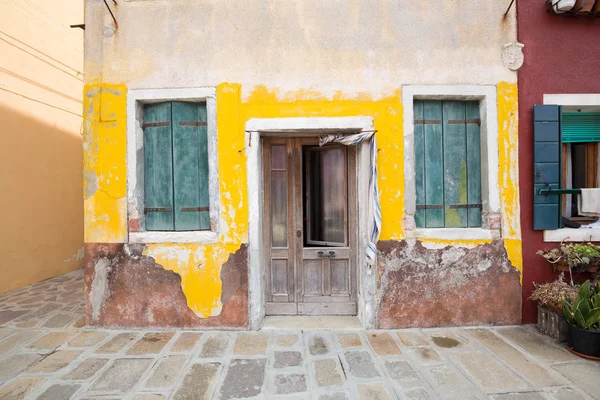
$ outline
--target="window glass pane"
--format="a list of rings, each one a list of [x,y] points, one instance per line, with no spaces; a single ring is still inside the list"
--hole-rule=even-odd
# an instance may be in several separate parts
[[[320,242],[325,245],[344,245],[346,241],[346,206],[347,202],[346,185],[346,172],[345,149],[341,147],[333,147],[309,152],[309,178],[310,186],[309,190],[310,202],[310,223],[309,242]]]
[[[272,247],[287,247],[287,178],[286,161],[287,155],[285,145],[273,145],[271,148],[271,219]]]

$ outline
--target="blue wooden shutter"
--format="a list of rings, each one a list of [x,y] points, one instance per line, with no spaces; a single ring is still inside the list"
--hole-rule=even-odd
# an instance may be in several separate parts
[[[415,223],[417,227],[425,227],[425,209],[423,208],[426,204],[425,199],[425,183],[426,179],[425,174],[425,137],[423,119],[424,121],[423,106],[423,101],[414,101],[414,132],[415,176],[416,202],[417,207],[415,213]]]
[[[534,191],[533,220],[534,230],[550,230],[562,228],[561,215],[560,196],[554,195],[547,196],[538,194],[540,189],[560,189],[561,175],[561,157],[560,106],[554,105],[535,105],[533,110],[534,118]]]
[[[190,230],[210,230],[209,195],[208,147],[207,134],[207,118],[206,103],[173,102],[172,110],[173,120],[173,144],[174,178],[175,230],[179,231]]]
[[[562,113],[561,120],[562,143],[575,143],[600,142],[600,113]]]
[[[144,133],[144,180],[145,202],[145,220],[146,230],[154,230],[169,231],[174,230],[173,195],[173,178],[171,118],[171,103],[165,103],[149,104],[144,107],[143,129]]]
[[[425,227],[430,228],[444,227],[444,171],[443,148],[442,115],[442,101],[423,101],[423,120],[425,144]]]

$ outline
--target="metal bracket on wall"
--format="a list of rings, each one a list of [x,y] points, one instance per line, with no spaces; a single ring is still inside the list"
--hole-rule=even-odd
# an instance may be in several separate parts
[[[107,2],[107,0],[103,0],[103,1],[109,12],[114,22],[116,30],[117,28],[118,30],[118,24],[116,19],[113,13]],[[112,0],[115,6],[118,6],[116,0]]]

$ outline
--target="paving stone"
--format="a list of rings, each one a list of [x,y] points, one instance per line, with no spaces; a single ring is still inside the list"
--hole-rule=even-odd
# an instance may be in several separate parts
[[[344,348],[362,347],[362,342],[359,335],[355,333],[342,333],[337,335],[338,337],[338,343],[339,341],[341,347]]]
[[[273,368],[280,368],[293,367],[301,365],[302,361],[302,356],[301,352],[295,351],[274,351],[274,361]]]
[[[428,365],[431,364],[438,364],[442,362],[442,359],[437,351],[430,347],[418,347],[411,350],[411,353],[414,354],[417,359],[424,364]]]
[[[5,400],[23,399],[24,397],[38,386],[46,380],[42,377],[18,377],[0,388],[0,399]]]
[[[293,334],[286,334],[284,335],[277,335],[276,338],[276,343],[278,346],[285,347],[290,347],[294,345],[298,342],[298,336]]]
[[[183,332],[179,337],[173,345],[169,351],[176,352],[186,352],[192,350],[201,336],[201,333],[189,332]]]
[[[214,358],[221,357],[224,355],[230,341],[229,335],[223,334],[218,335],[214,334],[205,341],[200,354],[200,357],[207,358]]]
[[[29,311],[27,310],[3,310],[5,311],[0,311],[0,325],[3,325],[10,321],[11,321],[27,313]]]
[[[276,394],[289,394],[303,392],[307,392],[306,376],[303,374],[280,374],[275,376],[275,390]]]
[[[105,332],[91,331],[83,332],[69,342],[69,347],[86,347],[93,346],[99,343],[105,339],[109,335]]]
[[[522,327],[498,328],[499,333],[516,343],[530,353],[547,361],[564,361],[577,360],[577,357],[553,343],[546,342],[541,336]]]
[[[50,373],[55,372],[61,369],[66,367],[77,358],[83,352],[79,351],[65,350],[60,350],[62,351],[57,351],[51,354],[30,368],[29,368],[28,372],[35,373]]]
[[[359,398],[361,400],[390,400],[392,399],[385,388],[383,384],[358,384],[357,387]]]
[[[420,346],[428,346],[429,344],[423,335],[419,333],[412,332],[408,331],[401,331],[397,332],[397,336],[405,346],[411,347]]]
[[[40,331],[22,331],[8,337],[0,342],[0,356],[8,353],[12,351],[18,347],[30,341],[34,338],[40,334]]]
[[[492,396],[492,399],[497,400],[545,400],[545,397],[539,393],[533,392],[527,392],[523,393],[508,393],[496,395]]]
[[[460,375],[446,366],[439,366],[427,370],[434,380],[437,386],[458,385],[462,383],[462,379]]]
[[[563,364],[553,366],[556,370],[565,376],[574,383],[577,387],[585,392],[594,399],[600,399],[600,363],[596,362],[592,363],[582,362],[581,363]],[[595,377],[595,379],[591,379],[591,377]]]
[[[100,354],[106,354],[117,353],[127,345],[137,338],[137,334],[131,333],[120,333],[115,336],[110,340],[104,344],[98,349],[94,352]]]
[[[479,392],[473,385],[472,387],[464,388],[450,389],[443,392],[443,398],[446,400],[487,400],[490,398]]]
[[[480,352],[475,352],[461,353],[452,353],[451,357],[455,360],[474,378],[485,388],[491,390],[507,390],[527,387],[526,384],[498,361],[494,358],[486,353]]]
[[[222,399],[239,398],[246,398],[253,397],[261,393],[265,375],[266,359],[233,359],[230,364],[220,390]]]
[[[183,382],[173,398],[176,400],[199,400],[212,398],[211,397],[216,380],[217,373],[221,364],[217,363],[208,363],[206,364],[196,364],[192,365]]]
[[[68,314],[59,313],[55,315],[54,315],[43,324],[43,327],[52,328],[62,328],[68,325],[74,318],[73,316]]]
[[[419,377],[415,370],[411,367],[409,363],[405,361],[386,361],[384,365],[386,370],[391,378],[397,381],[407,381],[412,380],[419,379]]]
[[[314,365],[317,382],[320,387],[335,386],[341,386],[343,383],[342,379],[337,367],[338,363],[338,359],[324,359],[314,361]]]
[[[154,360],[145,358],[137,358],[133,359],[116,359],[113,363],[95,382],[91,390],[117,392],[129,392],[138,382],[147,369],[151,366]]]
[[[161,332],[157,333],[147,333],[130,348],[127,352],[127,354],[132,355],[155,354],[159,353],[165,346],[173,336],[175,334],[172,332]]]
[[[187,357],[183,355],[178,355],[176,356],[170,356],[162,360],[158,365],[146,383],[145,386],[149,388],[160,388],[172,386],[177,378],[186,361]]]
[[[74,332],[50,332],[41,337],[28,345],[27,348],[41,350],[50,350],[58,347],[65,343],[73,336],[74,336]]]
[[[562,388],[554,391],[550,392],[552,397],[553,398],[557,400],[586,400],[586,397],[580,393],[570,388]]]
[[[265,354],[267,349],[268,341],[268,335],[261,333],[248,333],[246,334],[239,334],[235,342],[233,351],[234,355],[258,355]]]
[[[44,356],[37,354],[16,354],[2,360],[0,364],[0,379],[5,378],[3,379],[11,378],[17,375],[42,358]]]
[[[329,353],[329,345],[326,339],[322,336],[316,335],[318,336],[311,336],[309,339],[309,351],[311,355],[323,355]]]
[[[38,325],[40,321],[38,320],[27,320],[27,321],[16,324],[15,326],[19,328],[30,328],[35,327]]]
[[[335,392],[337,393],[333,393],[321,394],[318,399],[321,400],[348,400],[348,398],[346,394],[342,392]]]
[[[390,334],[386,332],[380,333],[371,333],[367,334],[368,341],[372,348],[375,353],[380,356],[398,355],[402,354],[401,353],[400,349],[393,339]]]
[[[13,334],[18,331],[11,329],[0,329],[0,340]]]
[[[70,380],[85,380],[91,377],[97,373],[108,361],[108,359],[98,358],[87,358],[80,364],[71,371],[64,376],[63,375],[63,379]]]
[[[536,385],[545,386],[557,385],[562,384],[553,377],[541,366],[533,360],[529,359],[522,353],[513,347],[489,330],[483,329],[469,330],[467,332],[486,346],[486,348],[509,365],[520,374]]]
[[[78,391],[81,385],[74,384],[76,385],[59,384],[55,384],[42,393],[37,399],[40,400],[66,400],[71,399],[74,394]]]
[[[422,388],[414,388],[409,390],[404,393],[404,398],[408,400],[429,400],[432,398],[430,394],[426,389]]]
[[[365,351],[349,351],[345,353],[345,357],[349,367],[349,373],[355,377],[360,378],[372,378],[379,377],[380,375],[375,366],[370,354]]]

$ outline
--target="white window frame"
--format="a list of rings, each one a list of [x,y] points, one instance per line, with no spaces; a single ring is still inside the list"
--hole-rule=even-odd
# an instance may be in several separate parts
[[[219,210],[220,206],[219,197],[218,174],[216,103],[216,88],[158,89],[132,89],[127,92],[127,185],[128,207],[128,243],[192,243],[209,244],[217,242],[220,229]],[[209,199],[211,230],[195,231],[145,231],[144,216],[144,184],[143,131],[142,126],[144,105],[169,101],[207,102],[207,124],[209,168]],[[138,220],[139,231],[135,232],[130,229],[129,224],[130,220]]]
[[[498,129],[497,90],[495,85],[404,85],[402,89],[402,98],[404,106],[404,141],[405,155],[404,159],[405,181],[405,232],[407,238],[416,239],[469,240],[488,240],[501,238],[501,229],[490,229],[488,221],[493,216],[500,217],[500,196],[498,182],[499,155],[498,150]],[[416,208],[415,164],[414,141],[414,100],[459,100],[463,101],[476,100],[480,102],[481,136],[481,160],[482,228],[417,228],[414,219]]]
[[[576,228],[562,228],[560,229],[543,231],[543,238],[544,242],[570,242],[593,241],[600,241],[600,229]],[[544,94],[543,99],[543,104],[557,105],[571,107],[589,107],[600,108],[600,93],[594,93],[592,94]]]

